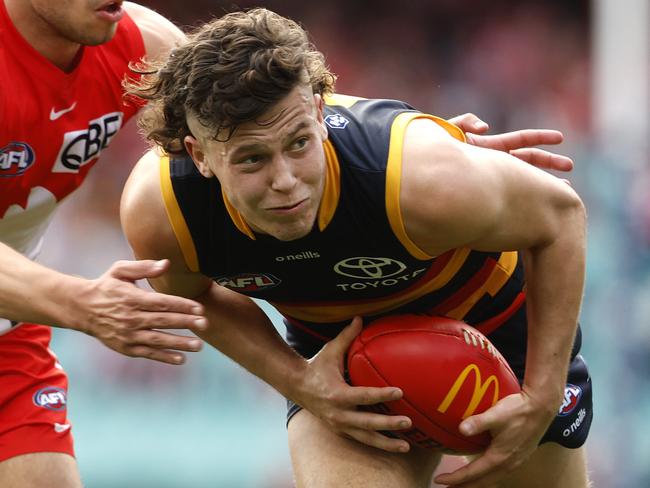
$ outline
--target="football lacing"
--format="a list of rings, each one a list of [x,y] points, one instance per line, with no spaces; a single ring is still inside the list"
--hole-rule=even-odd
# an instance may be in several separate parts
[[[481,349],[486,349],[493,356],[497,357],[496,351],[494,347],[482,334],[478,334],[473,332],[466,329],[462,329],[464,337],[466,344],[476,347],[480,345]]]

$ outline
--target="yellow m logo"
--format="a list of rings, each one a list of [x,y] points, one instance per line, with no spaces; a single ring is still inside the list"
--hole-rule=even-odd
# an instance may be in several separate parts
[[[464,419],[472,415],[485,395],[490,385],[494,382],[494,388],[492,406],[498,401],[499,395],[499,383],[497,377],[493,375],[489,376],[486,381],[482,384],[481,373],[477,365],[472,363],[467,366],[460,374],[442,402],[437,409],[440,413],[444,414],[456,397],[460,389],[471,372],[473,372],[475,377],[474,390],[470,401],[462,417]]]

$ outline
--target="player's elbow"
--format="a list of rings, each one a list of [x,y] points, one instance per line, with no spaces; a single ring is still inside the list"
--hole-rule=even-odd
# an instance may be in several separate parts
[[[565,188],[565,193],[563,209],[565,214],[565,218],[569,220],[574,228],[580,229],[583,235],[586,225],[587,213],[586,208],[582,200],[576,192],[570,187]]]
[[[584,203],[575,191],[567,185],[559,192],[558,192],[553,200],[552,211],[553,218],[549,219],[553,224],[547,227],[546,240],[549,243],[554,241],[568,239],[578,245],[586,240],[586,209]]]

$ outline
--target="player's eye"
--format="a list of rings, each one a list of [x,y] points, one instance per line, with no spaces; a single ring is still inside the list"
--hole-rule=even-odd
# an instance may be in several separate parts
[[[293,142],[289,148],[293,151],[298,151],[305,148],[307,145],[310,137],[304,136],[300,137]]]
[[[238,160],[237,164],[250,164],[248,165],[255,164],[261,162],[263,158],[262,156],[257,154],[252,154],[254,155],[249,155],[244,157]]]

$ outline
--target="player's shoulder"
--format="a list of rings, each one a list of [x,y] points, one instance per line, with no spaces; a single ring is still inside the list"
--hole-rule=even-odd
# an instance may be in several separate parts
[[[408,104],[399,100],[383,99],[369,99],[338,94],[324,97],[323,121],[328,131],[328,139],[333,144],[339,158],[344,161],[348,167],[356,167],[374,171],[382,170],[387,160],[393,132],[393,123],[398,116],[403,113],[418,113]]]
[[[185,41],[185,36],[181,29],[168,19],[154,10],[139,4],[132,2],[124,2],[124,8],[140,31],[143,39],[147,59],[151,60],[155,60],[166,54],[175,47]]]
[[[400,113],[405,112],[417,112],[412,106],[403,101],[392,99],[371,99],[335,93],[324,97],[326,122],[330,128],[335,129],[343,128],[349,123],[365,124],[379,121],[390,120]]]
[[[160,171],[162,155],[156,149],[151,149],[144,154],[138,161],[134,167],[126,183],[123,191],[121,204],[122,210],[131,213],[138,213],[153,202],[159,200],[160,190]]]
[[[158,256],[158,251],[165,248],[174,240],[172,231],[166,223],[167,219],[161,182],[161,168],[163,168],[164,156],[154,150],[150,150],[142,156],[133,169],[124,187],[120,204],[120,216],[123,230],[129,241],[140,256]]]

